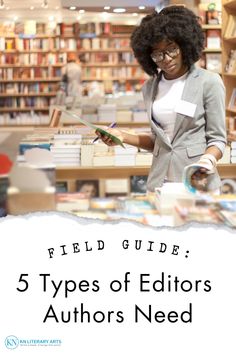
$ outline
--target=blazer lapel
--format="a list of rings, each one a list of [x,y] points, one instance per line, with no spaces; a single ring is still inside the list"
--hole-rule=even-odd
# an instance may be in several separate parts
[[[195,99],[198,89],[198,85],[197,87],[196,79],[199,75],[199,73],[195,66],[192,66],[186,80],[185,86],[183,92],[182,97],[181,99],[188,102],[194,102],[194,97]],[[173,136],[171,142],[174,140],[177,133],[181,127],[185,119],[186,119],[184,115],[177,113],[174,129]]]
[[[147,111],[151,126],[160,140],[161,140],[170,147],[170,143],[167,136],[161,126],[160,126],[153,120],[152,115],[152,106],[157,94],[158,90],[158,86],[159,82],[161,79],[162,73],[160,72],[159,74],[154,80],[151,88],[149,97],[147,97]]]

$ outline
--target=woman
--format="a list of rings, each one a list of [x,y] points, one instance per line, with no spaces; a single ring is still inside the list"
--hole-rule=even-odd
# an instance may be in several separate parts
[[[67,55],[67,63],[62,69],[62,79],[66,86],[66,92],[67,96],[74,97],[82,96],[81,95],[82,90],[81,77],[81,67],[78,61],[77,55],[73,52],[69,52]]]
[[[109,130],[112,134],[117,135],[123,142],[149,150],[153,152],[153,160],[148,179],[147,188],[151,191],[162,185],[164,181],[175,182],[181,182],[184,168],[194,162],[199,162],[206,167],[198,170],[194,175],[194,179],[204,180],[206,176],[206,169],[212,173],[208,187],[213,190],[220,187],[220,179],[215,169],[216,161],[222,156],[226,142],[225,123],[225,91],[223,83],[219,75],[194,66],[195,62],[200,59],[204,44],[203,33],[197,17],[193,12],[182,6],[173,6],[165,7],[160,13],[155,12],[145,17],[132,34],[131,43],[135,56],[142,67],[152,77],[143,85],[143,94],[151,127],[151,134],[142,134],[132,135],[122,130],[115,129]],[[114,145],[111,139],[100,135],[101,139],[108,145]]]

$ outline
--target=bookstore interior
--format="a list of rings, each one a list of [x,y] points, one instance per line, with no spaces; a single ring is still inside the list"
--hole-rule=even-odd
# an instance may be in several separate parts
[[[195,65],[217,73],[222,77],[226,90],[226,106],[225,117],[227,133],[227,144],[223,156],[216,164],[222,183],[219,193],[191,191],[185,183],[165,183],[152,193],[147,191],[147,179],[153,156],[152,152],[123,143],[117,138],[115,146],[105,145],[95,134],[96,129],[102,133],[106,128],[115,126],[133,133],[150,133],[150,127],[141,89],[148,76],[137,62],[130,45],[130,36],[143,17],[166,6],[178,5],[178,1],[159,0],[153,1],[120,1],[118,8],[115,1],[39,0],[0,0],[0,218],[9,215],[20,215],[34,211],[54,211],[71,213],[80,217],[107,220],[130,220],[152,226],[180,226],[188,222],[194,222],[224,224],[232,228],[236,228],[236,0],[226,0],[213,2],[209,0],[180,2],[197,14],[204,33],[205,45],[201,58]]]

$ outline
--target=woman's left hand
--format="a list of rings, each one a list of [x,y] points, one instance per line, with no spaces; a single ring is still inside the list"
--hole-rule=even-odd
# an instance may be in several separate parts
[[[207,179],[208,175],[213,174],[216,172],[216,160],[214,156],[209,154],[203,154],[197,163],[201,166],[200,168],[195,171],[191,177],[191,182],[192,186],[198,190],[202,191],[206,191],[207,189],[207,183],[208,183]]]
[[[208,170],[205,168],[199,168],[191,177],[191,183],[192,187],[193,187],[200,191],[206,191],[207,189],[207,184]]]

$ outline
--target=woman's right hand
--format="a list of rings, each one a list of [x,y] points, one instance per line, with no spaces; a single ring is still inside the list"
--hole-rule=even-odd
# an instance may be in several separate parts
[[[121,140],[121,142],[124,142],[124,131],[123,133],[120,129],[114,128],[102,128],[105,130],[109,133],[115,136]],[[109,146],[113,146],[117,145],[109,136],[101,134],[99,131],[95,131],[96,135],[107,145]]]

